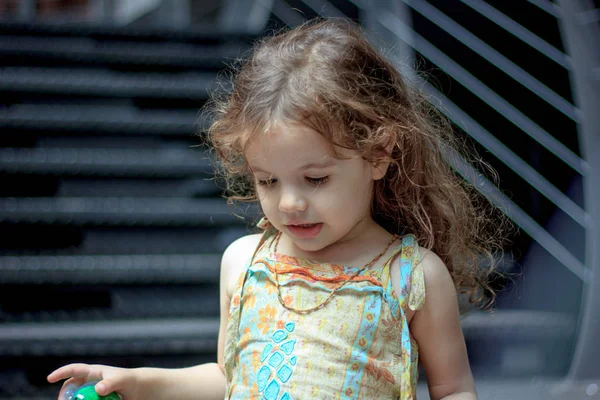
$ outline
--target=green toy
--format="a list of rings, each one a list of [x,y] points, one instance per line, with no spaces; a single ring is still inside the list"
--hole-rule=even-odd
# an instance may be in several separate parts
[[[94,387],[97,382],[88,382],[77,389],[72,395],[68,396],[67,400],[121,400],[121,398],[118,394],[114,392],[110,393],[106,396],[101,396],[97,394]]]

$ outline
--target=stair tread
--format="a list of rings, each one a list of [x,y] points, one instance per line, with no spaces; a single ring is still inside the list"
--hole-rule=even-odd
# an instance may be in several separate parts
[[[62,148],[52,147],[30,148],[0,148],[0,171],[16,173],[33,173],[63,175],[115,175],[140,176],[169,176],[176,175],[193,176],[210,174],[213,170],[213,163],[206,152],[199,152],[184,148],[178,148],[165,146],[158,149],[114,148]]]
[[[225,200],[217,198],[194,199],[186,198],[135,198],[131,197],[115,198],[46,198],[0,198],[0,222],[21,223],[37,222],[42,223],[64,223],[74,225],[97,224],[136,225],[177,225],[182,226],[204,224],[220,224],[243,223],[240,219],[233,214],[234,209],[226,204]]]
[[[62,284],[67,283],[74,284],[157,283],[163,282],[172,283],[186,283],[213,282],[218,281],[221,254],[214,253],[210,254],[154,254],[132,255],[121,254],[105,255],[41,256],[0,256],[0,284]]]
[[[197,110],[171,110],[163,109],[143,110],[130,107],[101,105],[78,105],[18,104],[0,110],[0,128],[16,128],[47,132],[48,129],[61,130],[63,134],[71,130],[81,131],[87,134],[100,134],[104,135],[116,132],[141,135],[167,135],[172,134],[190,136],[194,135],[198,130],[198,126],[202,127],[205,125],[199,116]]]
[[[186,99],[206,99],[209,91],[216,88],[215,79],[217,74],[211,73],[177,73],[119,72],[106,70],[67,68],[12,67],[0,68],[0,90],[7,90],[24,92],[51,93],[67,95],[94,95],[124,97],[177,98]]]

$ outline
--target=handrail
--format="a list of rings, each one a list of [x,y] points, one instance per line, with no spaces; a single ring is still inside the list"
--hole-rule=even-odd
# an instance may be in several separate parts
[[[574,93],[574,100],[581,108],[584,118],[583,122],[577,127],[582,154],[590,161],[590,173],[583,178],[583,199],[592,220],[591,226],[585,233],[585,262],[590,272],[590,280],[583,287],[577,337],[570,368],[567,377],[573,383],[585,379],[600,379],[600,347],[598,347],[598,332],[600,332],[600,314],[598,310],[600,302],[600,211],[598,200],[600,196],[600,159],[597,154],[600,149],[600,87],[593,79],[593,69],[598,67],[600,60],[600,49],[598,45],[600,38],[600,28],[595,24],[588,25],[581,22],[582,13],[589,9],[591,2],[582,0],[556,0],[557,5],[561,9],[562,17],[558,22],[565,51],[572,57],[574,72],[571,77],[571,83]]]

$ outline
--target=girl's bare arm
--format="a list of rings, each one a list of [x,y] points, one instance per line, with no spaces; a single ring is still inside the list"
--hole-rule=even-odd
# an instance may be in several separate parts
[[[424,307],[416,312],[410,323],[410,330],[419,345],[419,359],[425,371],[431,399],[436,400],[477,400],[475,386],[468,359],[464,337],[461,328],[456,290],[449,272],[442,260],[432,252],[421,249],[425,281],[426,299]]]

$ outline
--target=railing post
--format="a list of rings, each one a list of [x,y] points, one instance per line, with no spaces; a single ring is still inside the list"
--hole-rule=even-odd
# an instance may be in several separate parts
[[[585,208],[591,220],[586,233],[586,262],[589,278],[584,285],[580,322],[577,343],[568,378],[576,381],[596,379],[600,379],[600,346],[598,346],[598,335],[600,331],[600,261],[600,180],[600,115],[600,80],[594,76],[594,68],[600,67],[600,49],[598,45],[600,38],[600,29],[598,24],[583,24],[579,17],[586,9],[584,0],[557,0],[561,10],[559,24],[564,45],[573,62],[573,69],[570,76],[576,105],[580,108],[583,117],[578,129],[582,155],[589,164],[589,171],[584,177],[584,196]]]

